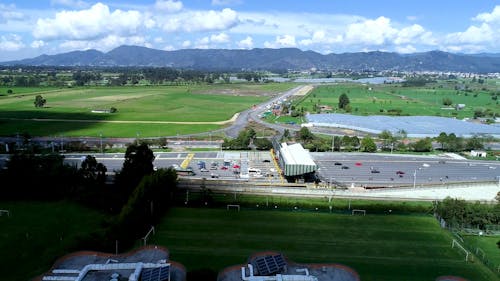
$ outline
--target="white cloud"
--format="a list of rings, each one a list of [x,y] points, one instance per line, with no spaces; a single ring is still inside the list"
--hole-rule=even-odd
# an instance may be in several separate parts
[[[407,16],[406,19],[410,21],[414,21],[418,20],[418,17],[416,16]]]
[[[253,48],[253,38],[249,36],[246,37],[246,38],[242,40],[237,43],[238,47],[242,49],[249,49]]]
[[[138,36],[122,37],[115,35],[109,35],[109,36],[92,41],[72,40],[65,41],[58,45],[60,48],[66,51],[75,50],[81,50],[96,49],[104,51],[107,51],[122,45],[133,45],[142,46],[150,48],[153,46],[148,42],[144,36]]]
[[[345,40],[350,44],[382,45],[391,39],[397,34],[397,30],[391,26],[390,19],[382,16],[374,20],[369,19],[362,22],[355,23],[348,26],[345,32]]]
[[[237,12],[228,8],[226,8],[220,11],[208,10],[210,11],[190,11],[183,13],[173,15],[165,20],[163,24],[163,29],[168,32],[175,32],[180,31],[193,32],[210,31],[227,30],[237,25],[239,21]]]
[[[476,44],[480,43],[493,42],[498,35],[498,30],[494,31],[488,23],[484,23],[479,26],[471,26],[463,32],[452,33],[446,36],[447,42],[454,43],[472,43]]]
[[[425,32],[425,29],[421,26],[417,24],[414,24],[411,26],[403,28],[397,32],[397,35],[394,41],[395,44],[404,44],[414,42],[416,38],[417,38]]]
[[[44,41],[40,40],[36,40],[34,41],[29,45],[33,48],[36,49],[37,49],[42,47],[46,45]]]
[[[276,36],[276,37],[274,42],[270,42],[266,41],[263,45],[267,48],[275,48],[292,47],[296,47],[296,41],[295,36],[286,34],[288,35]]]
[[[9,5],[1,4],[0,2],[0,22],[6,22],[10,20],[23,20],[25,16],[24,14],[16,10],[16,8],[14,4]]]
[[[24,42],[23,44],[21,36],[15,34],[7,34],[9,35],[4,35],[0,36],[0,50],[3,51],[17,51],[25,47]]]
[[[225,33],[223,32],[218,34],[212,35],[210,37],[210,41],[214,43],[228,43],[230,39],[228,35]]]
[[[143,19],[141,13],[133,10],[127,11],[117,10],[110,12],[109,7],[101,3],[97,3],[87,10],[73,11],[64,11],[56,13],[55,18],[38,19],[37,23],[33,32],[33,36],[37,39],[50,40],[64,39],[71,40],[93,40],[108,37],[111,35],[122,36],[122,37],[135,35],[143,25]]]
[[[163,11],[169,13],[173,13],[178,12],[183,9],[183,4],[181,1],[163,0],[157,0],[155,3],[155,8],[161,11]]]
[[[65,6],[73,8],[86,8],[90,6],[90,4],[84,1],[80,0],[51,0],[51,5],[56,5]]]
[[[175,50],[175,47],[171,45],[167,45],[162,48],[162,49],[166,51],[171,51]]]
[[[410,45],[405,45],[407,46],[396,46],[395,50],[399,53],[413,53],[417,51],[417,50],[414,46]]]
[[[497,48],[497,43],[500,39],[500,6],[495,6],[491,13],[481,13],[472,19],[473,20],[478,22],[478,24],[469,26],[465,31],[451,33],[445,36],[444,40],[444,45],[442,49],[450,51],[470,52],[474,52],[486,50],[488,47],[493,48]]]
[[[243,1],[241,0],[212,0],[211,3],[212,5],[217,6],[230,6],[239,5],[243,3]]]
[[[191,41],[187,40],[186,40],[182,42],[182,46],[183,48],[187,48],[191,46]]]
[[[152,40],[156,43],[163,43],[164,41],[162,37],[156,37]]]
[[[488,23],[493,22],[500,23],[500,6],[495,6],[495,7],[491,13],[483,13],[479,14],[475,17],[472,19],[474,20],[482,22],[486,22]]]

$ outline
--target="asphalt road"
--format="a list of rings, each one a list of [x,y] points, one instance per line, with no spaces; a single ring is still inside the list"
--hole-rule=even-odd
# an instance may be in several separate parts
[[[311,153],[315,161],[319,167],[318,175],[323,182],[337,182],[349,186],[353,184],[356,186],[367,186],[371,187],[386,186],[413,185],[414,181],[416,186],[430,184],[441,184],[461,182],[492,181],[498,180],[500,176],[500,163],[493,161],[481,161],[459,160],[436,157],[407,156],[384,154],[340,153]],[[372,173],[373,169],[379,173]]]

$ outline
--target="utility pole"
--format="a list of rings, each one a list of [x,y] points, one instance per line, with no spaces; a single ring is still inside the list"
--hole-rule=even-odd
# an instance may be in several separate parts
[[[414,176],[413,185],[414,190],[416,187],[416,175],[417,171],[416,168],[413,175]]]
[[[334,152],[334,140],[335,136],[332,136],[332,152]]]
[[[101,154],[103,154],[103,148],[102,137],[102,133],[100,133],[100,146]]]

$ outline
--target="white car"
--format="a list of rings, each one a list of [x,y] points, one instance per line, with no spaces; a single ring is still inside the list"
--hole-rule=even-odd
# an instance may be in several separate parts
[[[426,163],[423,163],[422,166],[428,168],[426,167],[430,167],[430,165]]]

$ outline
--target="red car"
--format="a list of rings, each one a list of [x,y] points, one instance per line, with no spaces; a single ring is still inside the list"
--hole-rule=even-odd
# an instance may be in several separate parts
[[[224,166],[223,166],[219,169],[224,170],[228,170],[228,167]]]
[[[355,165],[358,166],[362,166],[362,163],[360,162],[356,162]]]
[[[236,164],[234,165],[233,166],[234,169],[239,169],[240,167],[240,166]]]

